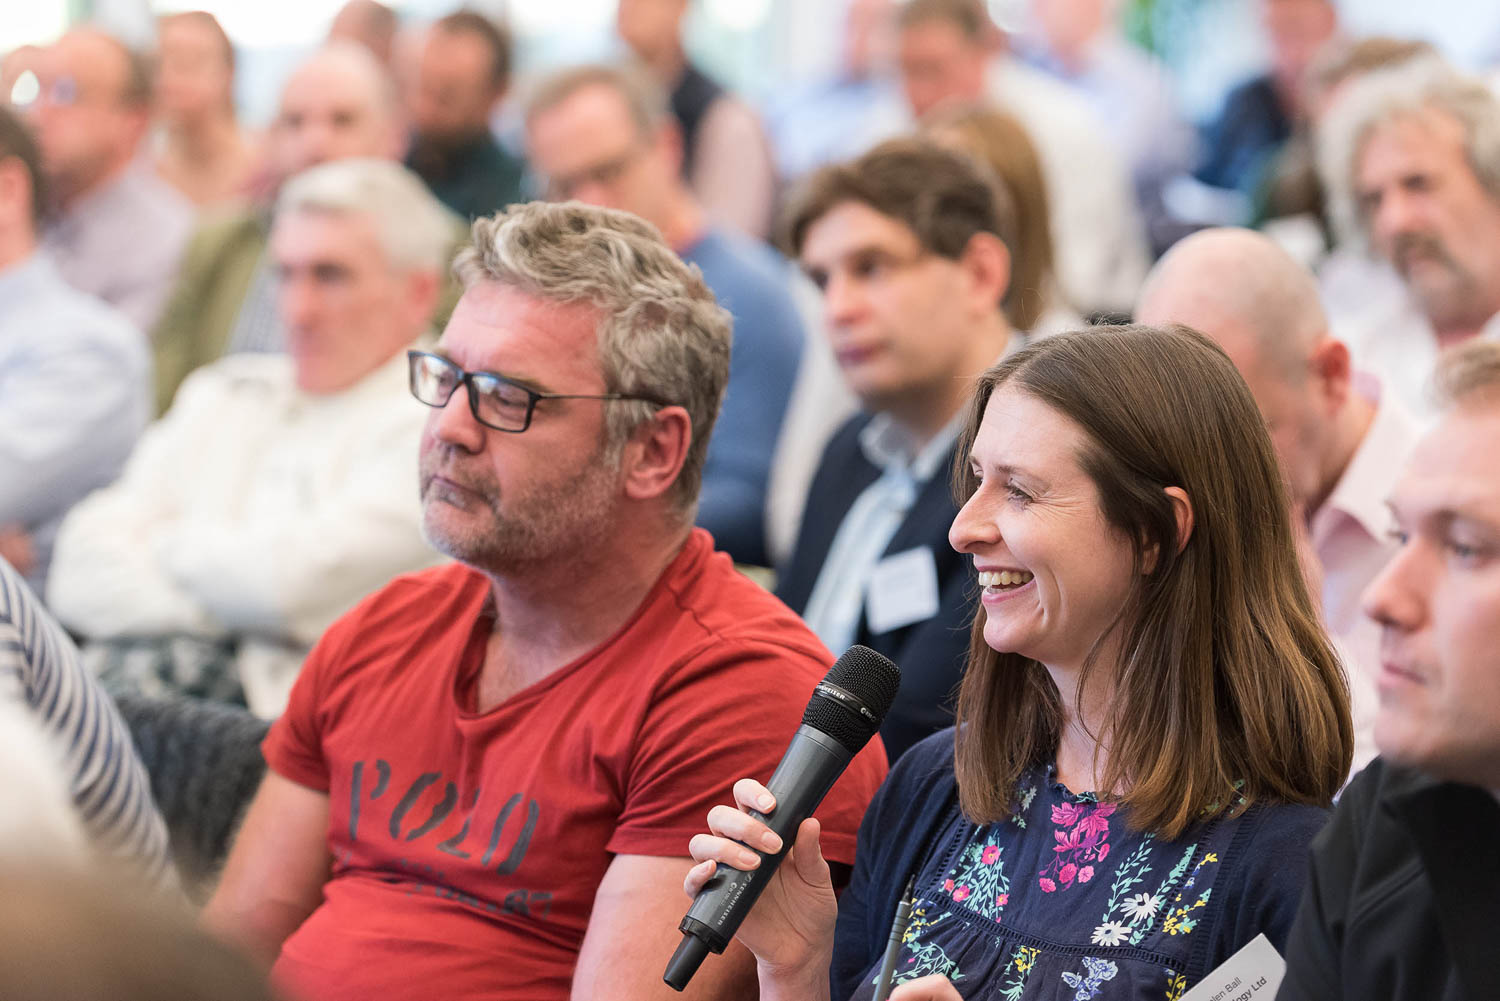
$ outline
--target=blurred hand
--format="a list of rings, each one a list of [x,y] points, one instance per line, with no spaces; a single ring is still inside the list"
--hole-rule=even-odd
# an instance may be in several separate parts
[[[28,576],[36,569],[37,557],[31,535],[18,525],[0,526],[0,558],[4,558],[21,576]]]
[[[939,975],[929,975],[908,982],[896,988],[890,996],[890,1001],[962,1001],[961,995],[946,977]]]
[[[837,909],[829,868],[820,851],[818,821],[809,817],[799,828],[792,848],[742,924],[735,937],[755,955],[762,969],[763,986],[768,978],[827,983]],[[754,869],[760,861],[745,845],[770,853],[781,850],[781,840],[763,823],[743,811],[754,808],[768,815],[774,808],[774,800],[764,786],[750,779],[742,779],[733,786],[738,809],[720,805],[712,809],[707,820],[712,834],[694,835],[689,844],[690,855],[700,863],[690,870],[683,889],[693,897],[713,874],[717,861],[742,870]]]

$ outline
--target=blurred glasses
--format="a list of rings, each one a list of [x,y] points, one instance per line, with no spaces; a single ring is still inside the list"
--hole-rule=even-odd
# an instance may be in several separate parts
[[[465,387],[472,416],[482,425],[502,432],[517,433],[528,430],[537,401],[557,399],[634,400],[650,403],[658,407],[671,406],[668,402],[645,396],[620,394],[567,394],[539,392],[493,372],[468,372],[446,358],[426,352],[412,350],[408,351],[410,392],[420,402],[435,409],[445,407],[461,384]]]

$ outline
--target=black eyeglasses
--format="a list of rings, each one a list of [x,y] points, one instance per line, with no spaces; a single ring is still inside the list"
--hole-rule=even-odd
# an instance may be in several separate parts
[[[468,372],[446,358],[427,352],[408,350],[410,392],[420,402],[435,409],[446,406],[459,385],[465,386],[471,413],[480,424],[499,431],[517,433],[528,430],[537,401],[558,399],[633,400],[650,403],[658,407],[671,406],[668,402],[645,396],[620,394],[567,394],[539,392],[493,372]]]

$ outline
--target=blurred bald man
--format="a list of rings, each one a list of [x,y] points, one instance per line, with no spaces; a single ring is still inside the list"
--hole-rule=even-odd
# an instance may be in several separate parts
[[[39,56],[36,72],[40,86],[35,99],[21,108],[35,131],[52,200],[52,218],[43,235],[43,247],[66,282],[117,307],[143,332],[157,323],[193,227],[194,209],[184,198],[157,177],[140,153],[150,122],[151,79],[146,59],[103,31],[85,26],[68,32]]]
[[[1142,324],[1182,323],[1200,330],[1218,342],[1239,369],[1265,417],[1304,535],[1304,565],[1321,593],[1325,624],[1338,645],[1350,677],[1357,738],[1354,770],[1358,770],[1375,755],[1372,730],[1377,703],[1373,683],[1379,668],[1379,627],[1360,613],[1359,595],[1394,554],[1393,523],[1386,501],[1419,433],[1413,417],[1375,378],[1353,372],[1348,347],[1331,336],[1312,276],[1269,239],[1249,229],[1217,229],[1201,231],[1175,245],[1148,276],[1135,313]]]
[[[209,220],[194,235],[185,254],[176,286],[154,334],[157,415],[166,412],[180,384],[192,371],[229,353],[282,351],[285,335],[275,307],[274,276],[266,253],[272,199],[284,181],[307,168],[325,162],[357,157],[399,160],[405,148],[395,87],[386,71],[365,48],[348,41],[330,43],[295,69],[283,87],[277,116],[269,129],[267,151],[269,174],[263,201],[245,210]]]

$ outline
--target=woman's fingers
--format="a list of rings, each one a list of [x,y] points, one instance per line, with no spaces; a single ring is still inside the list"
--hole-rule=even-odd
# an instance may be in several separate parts
[[[821,854],[820,843],[820,823],[814,818],[807,818],[799,827],[791,856],[792,862],[799,877],[805,882],[814,886],[831,885],[830,871],[827,862]]]
[[[749,847],[773,854],[782,849],[782,839],[773,832],[762,822],[731,807],[720,805],[712,808],[708,816],[708,824],[711,831],[716,835],[742,842]]]
[[[687,873],[684,883],[684,890],[687,896],[695,897],[704,884],[710,879],[716,870],[716,863],[710,859],[694,865]]]
[[[896,988],[890,996],[890,1001],[962,1001],[962,997],[946,977],[939,975],[930,975],[912,980]]]
[[[769,813],[775,808],[775,799],[766,788],[757,781],[747,778],[742,778],[736,782],[733,788],[734,796],[737,804],[746,809],[756,810],[762,813]]]

